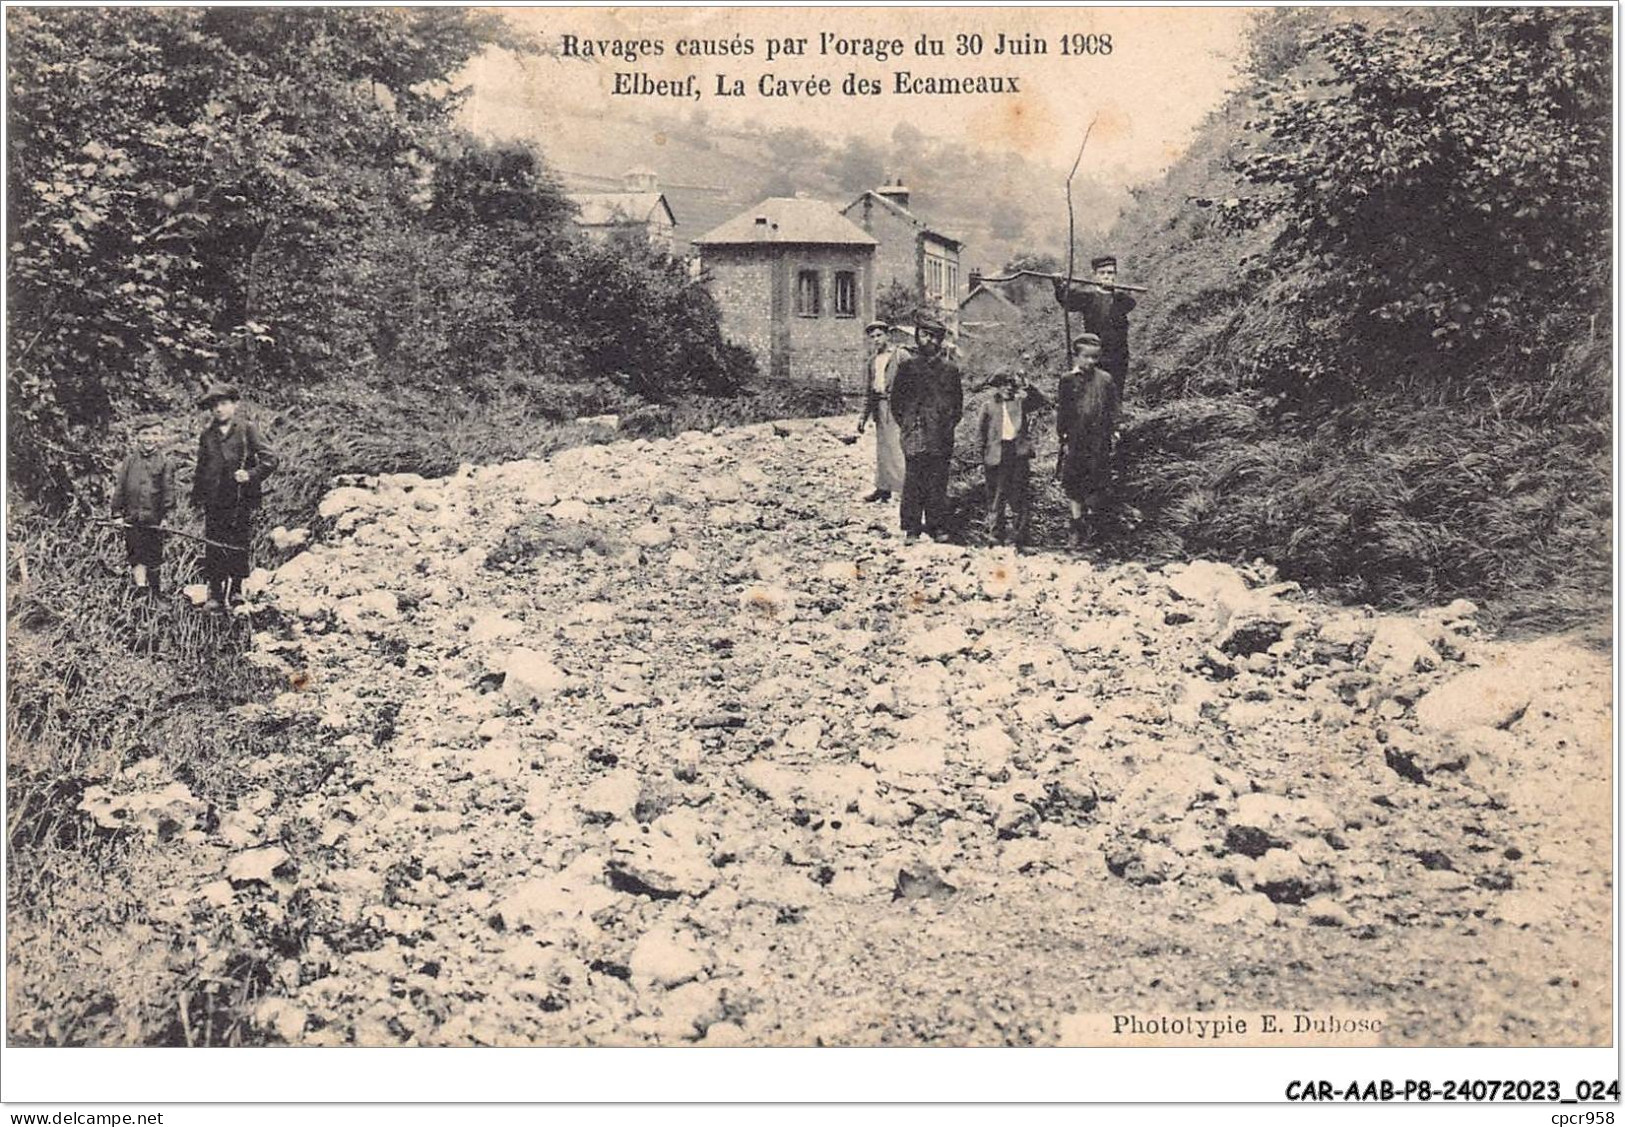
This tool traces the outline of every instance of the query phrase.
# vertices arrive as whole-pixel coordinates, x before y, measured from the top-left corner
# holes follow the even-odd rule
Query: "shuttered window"
[[[857,290],[855,273],[847,271],[838,271],[835,275],[834,312],[835,317],[855,317],[857,313]]]
[[[819,317],[821,312],[820,274],[815,270],[803,270],[798,272],[795,296],[795,310],[797,315],[807,317]]]

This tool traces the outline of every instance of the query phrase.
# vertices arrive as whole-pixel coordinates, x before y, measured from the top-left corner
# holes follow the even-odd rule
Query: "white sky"
[[[1177,156],[1204,115],[1220,102],[1232,83],[1253,8],[670,8],[507,8],[505,16],[555,50],[566,32],[582,38],[665,39],[666,55],[632,62],[611,58],[587,61],[546,56],[519,61],[500,53],[477,61],[465,75],[475,91],[466,113],[470,127],[495,136],[547,138],[547,122],[567,110],[570,117],[705,110],[710,122],[727,128],[752,120],[768,126],[803,126],[834,135],[856,134],[883,141],[903,120],[932,135],[997,150],[1013,150],[1054,166],[1069,167],[1090,117],[1100,115],[1088,148],[1094,177],[1124,185],[1153,177]],[[1020,95],[842,97],[838,86],[849,71],[891,84],[891,72],[901,69],[917,74],[1018,76]],[[696,72],[703,95],[699,101],[611,96],[616,71],[672,79]],[[902,38],[904,55],[884,61],[816,54],[821,30],[848,38]],[[737,32],[756,39],[757,53],[747,58],[678,59],[673,51],[678,37],[728,39]],[[775,99],[758,96],[755,82],[763,72],[790,79],[825,74],[837,84],[835,97]],[[1059,40],[1067,33],[1111,35],[1111,55],[1062,57]],[[1048,55],[997,56],[992,53],[1000,31],[1013,38],[1027,32],[1048,40]],[[809,37],[807,56],[766,59],[767,38]],[[744,78],[752,93],[743,99],[712,96],[717,73]],[[946,55],[923,59],[911,50],[921,32],[946,39]],[[981,33],[985,48],[978,58],[954,57],[955,35]]]

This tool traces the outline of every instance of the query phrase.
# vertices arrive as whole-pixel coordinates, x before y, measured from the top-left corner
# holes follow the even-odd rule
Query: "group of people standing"
[[[865,327],[871,352],[864,373],[865,403],[857,427],[861,435],[872,420],[876,430],[876,488],[864,500],[878,503],[900,496],[900,525],[908,543],[923,533],[935,540],[951,538],[948,484],[956,429],[964,410],[963,379],[958,366],[944,355],[945,326],[933,316],[916,318],[914,350],[893,346],[890,324],[878,320]],[[1135,300],[1116,288],[1116,258],[1102,255],[1092,261],[1093,280],[1080,284],[1064,278],[1055,280],[1056,302],[1082,316],[1084,331],[1070,340],[1071,367],[1060,377],[1054,406],[1060,448],[1056,472],[1069,506],[1069,540],[1075,548],[1088,542],[1109,499],[1114,444],[1128,364],[1128,317]],[[1033,417],[1051,406],[1024,370],[1002,369],[992,374],[993,397],[982,404],[974,427],[986,476],[986,532],[994,543],[1004,543],[1010,530],[1017,546],[1027,545],[1030,533],[1031,462],[1036,450],[1032,429]]]
[[[254,422],[237,417],[239,393],[229,385],[212,385],[197,402],[210,416],[200,435],[190,500],[203,517],[204,575],[208,588],[207,609],[224,609],[240,598],[242,581],[249,575],[253,515],[261,498],[263,482],[280,464]],[[161,446],[165,432],[159,424],[150,421],[136,429],[134,447],[116,473],[111,512],[125,531],[126,554],[133,586],[151,596],[162,595],[162,554],[165,535],[173,530],[163,527],[175,503],[175,470]]]

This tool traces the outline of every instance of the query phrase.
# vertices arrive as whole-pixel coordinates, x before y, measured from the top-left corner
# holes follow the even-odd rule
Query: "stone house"
[[[575,192],[566,194],[577,206],[576,227],[588,238],[601,241],[630,237],[647,241],[649,245],[670,255],[675,253],[674,234],[677,222],[665,195],[659,191],[656,174],[645,170],[632,170],[623,179],[624,190],[619,192]]]
[[[723,334],[754,353],[763,371],[772,379],[831,380],[844,385],[858,380],[866,351],[863,328],[873,315],[875,240],[821,200],[770,197],[694,240],[706,284],[719,309]]]
[[[909,208],[910,190],[900,182],[865,191],[840,212],[876,239],[879,245],[875,257],[876,287],[881,290],[897,282],[914,294],[917,300],[937,310],[952,331],[956,325],[961,293],[960,257],[962,241],[936,228]]]
[[[984,332],[999,325],[1015,324],[1025,318],[1025,312],[994,285],[985,284],[974,269],[970,275],[970,291],[959,304],[959,328],[963,335],[973,337],[980,331]]]

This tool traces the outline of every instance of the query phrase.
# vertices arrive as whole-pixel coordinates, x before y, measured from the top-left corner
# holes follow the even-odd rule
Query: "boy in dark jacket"
[[[1058,388],[1057,430],[1060,441],[1060,457],[1057,472],[1070,507],[1070,540],[1073,547],[1082,547],[1089,539],[1091,521],[1096,520],[1108,501],[1112,482],[1112,447],[1120,409],[1120,390],[1113,373],[1097,365],[1101,353],[1099,336],[1087,332],[1073,341],[1074,366],[1061,377]]]
[[[162,594],[161,575],[163,536],[160,528],[173,507],[175,490],[173,465],[161,447],[162,431],[156,423],[148,423],[136,429],[134,448],[118,468],[112,501],[113,516],[124,525],[127,554],[133,587],[155,597]]]
[[[210,412],[211,418],[200,436],[197,465],[191,495],[192,502],[205,516],[204,536],[212,542],[206,546],[204,568],[209,590],[207,609],[220,609],[238,598],[241,582],[249,573],[249,549],[252,518],[261,497],[261,483],[278,467],[278,460],[253,422],[237,419],[238,393],[228,385],[213,385],[198,401],[199,406]]]

